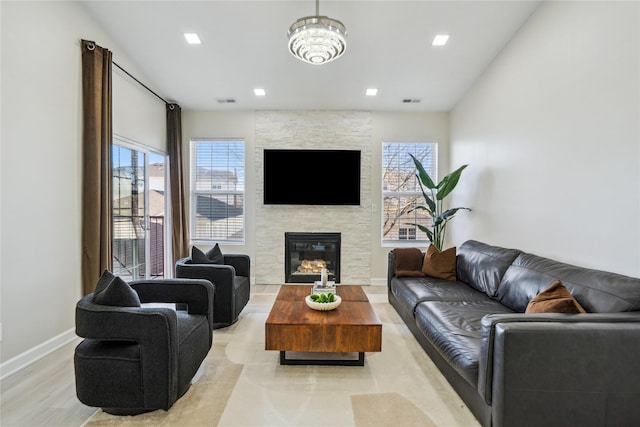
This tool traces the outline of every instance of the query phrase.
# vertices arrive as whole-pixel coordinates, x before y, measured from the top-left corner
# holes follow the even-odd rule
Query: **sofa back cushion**
[[[561,282],[584,309],[588,312],[608,313],[617,312],[636,311],[640,310],[640,279],[603,271],[593,270],[564,263],[531,254],[521,253],[506,272],[498,289],[498,299],[501,303],[518,312],[524,312],[530,300],[557,280]]]
[[[492,298],[496,297],[497,289],[504,274],[513,261],[517,258],[521,251],[514,249],[509,249],[490,245],[472,240],[468,240],[457,248],[457,256],[456,273],[457,279],[468,284],[477,290],[483,292]]]

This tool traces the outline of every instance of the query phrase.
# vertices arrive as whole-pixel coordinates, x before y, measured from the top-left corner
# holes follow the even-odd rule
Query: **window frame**
[[[115,147],[138,152],[144,156],[144,160],[143,164],[144,170],[144,189],[143,202],[144,204],[143,227],[145,231],[145,246],[144,250],[145,258],[144,262],[145,266],[143,274],[145,279],[152,279],[173,278],[172,268],[168,268],[172,263],[172,246],[170,237],[170,231],[172,226],[170,212],[170,205],[169,166],[169,157],[167,152],[160,150],[155,147],[144,144],[114,133],[113,136],[110,149],[112,154]],[[151,242],[150,227],[151,219],[149,211],[150,207],[150,183],[149,167],[152,163],[150,157],[153,155],[162,157],[164,162],[164,175],[163,184],[165,196],[164,201],[163,238],[163,274],[160,276],[153,276],[151,269]],[[111,178],[113,181],[113,162],[112,160],[111,171]],[[112,217],[111,221],[113,227],[113,213],[114,209],[112,206],[111,213]],[[112,198],[113,200],[115,188],[112,188]],[[112,236],[112,246],[113,240],[116,236]]]
[[[228,245],[245,245],[247,232],[246,227],[246,160],[247,162],[246,152],[247,144],[245,139],[241,138],[190,138],[190,165],[189,176],[190,190],[189,194],[190,198],[189,204],[190,208],[189,218],[190,228],[190,238],[192,243],[200,243],[205,244],[218,243]],[[211,143],[215,144],[230,143],[242,143],[242,165],[241,178],[237,181],[241,188],[240,190],[211,189],[205,190],[196,188],[196,174],[194,169],[197,163],[197,146],[202,143]],[[210,196],[213,195],[232,195],[241,196],[242,200],[242,224],[240,228],[242,232],[241,238],[235,239],[229,239],[229,232],[226,238],[210,237],[208,238],[197,234],[197,195],[199,194]],[[229,216],[226,217],[227,227],[229,224]]]
[[[427,246],[430,242],[425,233],[414,227],[415,231],[415,238],[404,238],[400,239],[400,229],[404,229],[408,237],[412,234],[405,224],[395,224],[398,230],[398,234],[397,238],[385,238],[385,220],[387,217],[387,206],[386,199],[390,197],[403,198],[418,198],[417,204],[424,205],[423,195],[418,186],[416,191],[390,191],[385,189],[385,170],[387,166],[385,163],[386,159],[385,154],[389,145],[406,145],[407,149],[404,153],[417,153],[420,146],[424,146],[425,150],[430,147],[432,163],[426,166],[424,157],[421,161],[427,170],[432,178],[437,177],[438,165],[438,143],[433,141],[412,141],[382,140],[381,171],[381,181],[380,185],[381,195],[381,210],[380,208],[381,219],[380,234],[382,247],[404,247]],[[415,176],[416,171],[414,166],[411,174]]]

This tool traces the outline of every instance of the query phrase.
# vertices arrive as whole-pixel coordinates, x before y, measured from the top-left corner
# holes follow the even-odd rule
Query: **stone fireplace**
[[[340,255],[341,233],[315,233],[285,232],[285,283],[312,283],[320,280],[321,268],[326,268],[328,272],[328,280],[340,283]]]

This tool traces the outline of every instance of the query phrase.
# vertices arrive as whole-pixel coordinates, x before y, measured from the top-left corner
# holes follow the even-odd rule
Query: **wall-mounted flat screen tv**
[[[264,205],[360,205],[361,157],[361,150],[285,149],[264,149]]]

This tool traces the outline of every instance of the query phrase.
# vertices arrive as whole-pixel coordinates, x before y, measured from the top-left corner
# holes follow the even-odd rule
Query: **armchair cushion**
[[[140,300],[137,293],[133,290],[129,284],[119,277],[114,275],[106,269],[100,278],[96,287],[96,291],[93,296],[93,302],[97,304],[124,307],[141,307]]]

